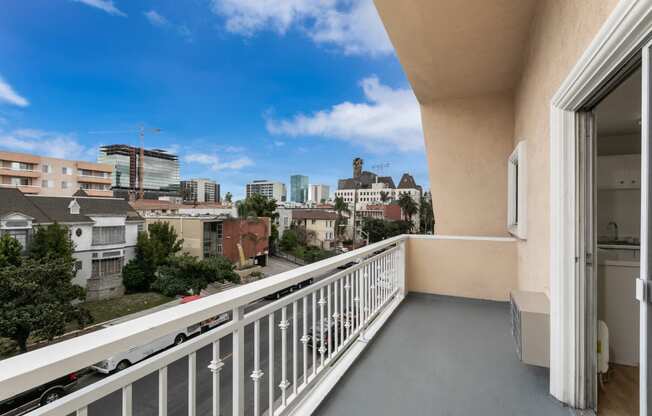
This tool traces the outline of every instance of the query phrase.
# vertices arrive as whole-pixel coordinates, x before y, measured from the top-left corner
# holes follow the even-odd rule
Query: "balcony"
[[[10,167],[0,167],[0,176],[18,177],[23,178],[40,178],[41,174],[38,170],[28,169],[14,169]]]
[[[41,186],[37,185],[22,185],[6,184],[2,183],[4,184],[0,184],[0,187],[5,187],[16,188],[20,190],[22,192],[28,194],[38,194],[41,190]]]
[[[50,404],[33,411],[32,415],[212,415],[358,414],[362,415],[427,414],[467,415],[472,414],[502,415],[506,414],[559,415],[569,412],[548,396],[548,370],[526,366],[518,361],[510,333],[508,293],[516,284],[516,244],[510,238],[485,238],[401,236],[111,327],[0,362],[0,400],[139,345],[143,345],[220,314],[230,313],[230,321],[107,377],[103,377]],[[262,298],[296,285],[312,278],[315,282],[272,302]]]

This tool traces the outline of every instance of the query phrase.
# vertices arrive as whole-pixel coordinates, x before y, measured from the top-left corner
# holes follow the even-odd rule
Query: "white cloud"
[[[101,10],[109,14],[118,16],[127,17],[126,13],[123,12],[117,8],[112,0],[71,0],[73,1],[81,3]]]
[[[150,10],[144,13],[145,16],[150,23],[155,26],[166,26],[170,23],[169,22],[166,18],[154,10]]]
[[[7,103],[21,107],[25,107],[29,105],[29,101],[25,98],[20,95],[0,76],[0,101],[3,101]]]
[[[171,22],[164,16],[153,9],[143,13],[146,18],[152,25],[157,27],[170,29],[175,31],[179,36],[183,38],[187,41],[192,41],[192,33],[190,29],[185,25],[177,25]]]
[[[212,11],[216,14],[224,17],[226,31],[251,37],[260,31],[272,29],[282,36],[293,26],[302,30],[316,43],[336,46],[346,54],[365,54],[376,55],[393,53],[393,48],[375,8],[372,0],[284,0],[280,2],[276,0],[211,0]]]
[[[0,132],[0,147],[9,150],[33,153],[45,156],[60,158],[88,160],[93,159],[96,155],[96,148],[83,145],[78,142],[74,134],[51,132],[35,129],[18,129],[8,132]]]
[[[367,102],[361,103],[344,102],[333,106],[329,109],[317,111],[309,115],[298,114],[288,120],[276,120],[267,116],[267,129],[271,134],[293,136],[316,136],[338,139],[361,145],[372,151],[385,151],[388,147],[404,151],[421,150],[423,146],[423,136],[421,125],[419,105],[410,88],[394,89],[381,83],[375,75],[362,80],[360,84]]]
[[[210,155],[203,153],[192,153],[186,155],[183,160],[187,163],[197,163],[209,166],[210,169],[214,171],[231,170],[238,170],[254,164],[253,160],[245,156],[230,160],[225,162],[221,161],[219,157],[215,155]]]

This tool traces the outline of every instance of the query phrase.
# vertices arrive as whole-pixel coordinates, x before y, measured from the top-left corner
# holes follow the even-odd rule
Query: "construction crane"
[[[89,134],[110,134],[133,133],[138,133],[140,141],[139,154],[139,162],[137,166],[138,172],[137,179],[137,183],[133,190],[138,189],[138,199],[143,199],[144,197],[144,148],[144,144],[145,132],[159,133],[163,130],[160,128],[147,128],[142,124],[140,124],[137,129],[133,130],[97,131],[90,131]]]

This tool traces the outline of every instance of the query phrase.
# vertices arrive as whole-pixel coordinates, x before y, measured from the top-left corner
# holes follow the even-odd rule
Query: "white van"
[[[213,328],[231,319],[227,313],[223,313],[215,318],[184,328],[159,338],[145,345],[133,347],[124,352],[116,354],[91,366],[92,369],[103,374],[108,374],[123,370],[132,365],[172,346],[178,345],[184,342],[192,336]],[[107,327],[118,324],[124,320],[116,321],[104,326]]]

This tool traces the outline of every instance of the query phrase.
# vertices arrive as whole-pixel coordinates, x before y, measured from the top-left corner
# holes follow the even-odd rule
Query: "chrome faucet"
[[[618,224],[615,222],[609,222],[607,226],[609,229],[609,227],[613,227],[613,237],[614,235],[613,241],[618,241],[619,236],[618,229]]]

